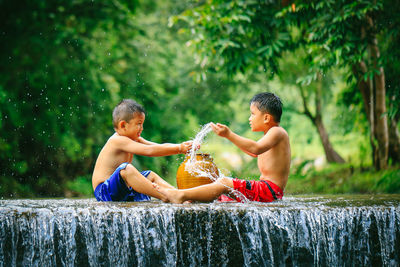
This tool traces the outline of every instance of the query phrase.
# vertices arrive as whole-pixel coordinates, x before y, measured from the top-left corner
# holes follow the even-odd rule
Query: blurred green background
[[[122,98],[132,98],[144,106],[147,112],[142,136],[150,141],[178,143],[194,138],[203,125],[211,121],[227,124],[238,134],[254,139],[261,138],[260,133],[252,133],[248,125],[249,101],[254,94],[265,91],[273,92],[281,97],[284,107],[281,125],[288,130],[292,147],[292,166],[286,193],[400,193],[399,99],[400,89],[400,10],[396,1],[224,1],[143,1],[139,0],[7,1],[0,0],[0,63],[0,198],[52,197],[92,197],[91,174],[98,153],[113,131],[111,120],[112,109]],[[218,166],[226,176],[255,179],[259,176],[255,160],[247,156],[229,142],[210,133],[201,148],[202,152],[210,153]],[[174,185],[176,171],[184,155],[157,158],[135,157],[133,163],[139,170],[152,169]]]

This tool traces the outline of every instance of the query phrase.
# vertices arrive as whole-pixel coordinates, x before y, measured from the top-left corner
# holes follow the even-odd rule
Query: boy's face
[[[145,114],[140,112],[135,112],[132,119],[128,122],[126,122],[123,129],[124,131],[124,135],[132,139],[133,140],[137,140],[140,136],[143,130],[143,125],[145,118]]]
[[[252,131],[256,132],[259,131],[264,131],[265,129],[266,123],[265,119],[266,121],[267,114],[260,111],[256,105],[255,103],[251,103],[250,108],[251,115],[250,115],[249,119],[249,123]]]

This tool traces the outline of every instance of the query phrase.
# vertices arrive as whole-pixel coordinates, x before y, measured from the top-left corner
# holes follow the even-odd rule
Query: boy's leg
[[[157,184],[161,187],[163,187],[171,189],[175,189],[175,187],[174,187],[167,182],[163,179],[157,174],[155,172],[151,171],[149,175],[147,177],[152,183],[156,183]]]
[[[165,195],[162,194],[156,190],[155,189],[151,181],[143,176],[133,165],[129,164],[128,164],[125,169],[121,170],[120,172],[120,176],[124,179],[125,183],[129,186],[134,190],[139,193],[145,194],[159,199],[165,202],[169,201],[168,200]]]
[[[156,189],[167,197],[170,202],[175,203],[182,203],[189,200],[195,201],[206,202],[210,202],[218,198],[221,194],[225,194],[230,193],[233,188],[233,183],[232,179],[226,178],[219,178],[216,182],[209,184],[187,189],[180,190],[176,189],[169,189],[156,186]]]

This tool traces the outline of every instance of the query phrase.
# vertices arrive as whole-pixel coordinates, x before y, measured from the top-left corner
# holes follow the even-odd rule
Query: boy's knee
[[[121,170],[120,174],[123,179],[126,180],[126,177],[130,176],[134,176],[136,177],[141,175],[141,174],[132,164],[128,164],[125,168],[126,169]],[[155,177],[155,175],[151,170],[147,177],[150,181],[153,181]]]
[[[121,170],[120,173],[121,177],[126,181],[126,177],[136,173],[137,172],[138,172],[135,167],[131,164],[127,164],[125,168],[126,169]]]
[[[220,177],[222,178],[218,178],[216,182],[226,186],[232,187],[233,184],[231,179],[230,179],[226,177]]]

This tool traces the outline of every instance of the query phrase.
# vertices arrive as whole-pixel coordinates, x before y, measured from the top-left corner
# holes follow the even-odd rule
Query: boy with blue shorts
[[[131,99],[125,99],[118,104],[114,109],[113,114],[113,124],[115,132],[108,140],[100,152],[95,165],[92,177],[92,184],[95,196],[98,201],[146,201],[153,197],[166,201],[169,200],[162,194],[154,189],[153,183],[162,188],[174,189],[174,188],[155,173],[149,170],[140,172],[131,164],[134,155],[153,156],[165,156],[177,154],[186,154],[191,148],[192,144],[191,140],[180,144],[168,144],[170,143],[159,144],[145,140],[141,135],[145,118],[145,111],[143,107]]]

